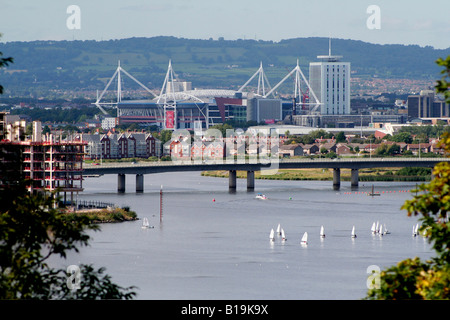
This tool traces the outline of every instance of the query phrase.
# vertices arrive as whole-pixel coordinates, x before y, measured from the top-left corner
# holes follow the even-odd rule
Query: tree
[[[79,288],[75,291],[69,283],[70,278],[65,269],[53,269],[46,263],[53,254],[65,259],[68,251],[73,250],[78,252],[78,245],[88,245],[89,237],[85,230],[99,230],[98,225],[90,224],[87,217],[81,217],[74,221],[69,221],[64,214],[54,208],[56,199],[51,196],[41,194],[33,195],[25,193],[9,200],[1,197],[2,205],[6,204],[7,209],[0,212],[0,262],[0,299],[130,299],[136,294],[129,288],[123,288],[111,282],[109,275],[103,275],[105,268],[95,269],[90,265],[83,265],[77,266],[80,271]]]
[[[9,63],[13,63],[13,58],[11,57],[6,58],[2,58],[3,54],[4,53],[0,52],[0,69],[9,65]],[[3,94],[3,87],[4,86],[0,85],[0,94]],[[0,39],[2,35],[0,32]]]
[[[381,281],[380,288],[369,289],[367,299],[450,299],[450,224],[448,220],[448,213],[450,209],[450,164],[446,162],[441,162],[432,170],[435,177],[430,183],[420,185],[417,191],[420,192],[411,200],[407,200],[402,207],[411,216],[422,215],[419,219],[421,225],[419,232],[425,236],[432,245],[437,254],[432,260],[423,262],[418,258],[404,260],[380,273]],[[445,147],[448,156],[450,154],[450,134],[445,134],[441,142]]]
[[[21,175],[23,165],[21,147],[15,144],[1,144],[0,149],[0,265],[0,299],[130,299],[136,294],[131,290],[135,287],[123,288],[111,282],[111,276],[104,274],[104,267],[96,270],[90,265],[75,266],[80,273],[76,275],[75,284],[71,282],[71,275],[68,270],[51,268],[47,262],[50,257],[56,255],[65,259],[69,250],[78,251],[78,245],[87,245],[89,237],[85,230],[99,230],[98,225],[90,224],[88,217],[80,217],[73,221],[68,220],[65,214],[55,208],[57,200],[54,193],[46,193],[30,194],[25,187],[26,183]],[[0,62],[0,68],[5,62],[4,58]],[[12,57],[6,60],[12,63]]]
[[[403,142],[408,144],[412,143],[413,139],[411,133],[407,132],[400,132],[388,138],[389,141],[399,142]]]
[[[437,85],[435,86],[436,90],[438,93],[442,93],[444,96],[446,101],[449,102],[450,100],[450,89],[449,91],[450,85],[450,54],[445,60],[441,58],[435,61],[438,65],[443,67],[445,68],[441,71],[442,77],[440,80],[437,80]]]
[[[433,172],[434,178],[430,183],[419,185],[417,194],[411,200],[407,200],[401,208],[407,211],[408,216],[415,216],[420,215],[421,226],[419,232],[425,236],[431,244],[437,255],[431,259],[424,262],[417,258],[404,260],[380,273],[380,288],[369,289],[367,299],[450,299],[450,224],[448,214],[450,210],[450,162],[441,162],[435,166]],[[436,85],[437,92],[444,93],[448,102],[450,102],[449,85],[444,79]],[[445,151],[448,158],[450,155],[450,134],[445,132],[439,144]],[[445,61],[441,59],[441,65],[446,65],[446,70],[442,73],[450,74],[450,55]]]
[[[339,132],[336,136],[336,141],[337,143],[342,142],[346,142],[346,137],[344,132],[343,131]]]

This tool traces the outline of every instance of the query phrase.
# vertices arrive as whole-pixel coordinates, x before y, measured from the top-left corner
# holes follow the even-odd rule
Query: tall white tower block
[[[335,55],[331,55],[331,40],[330,38],[329,51],[329,55],[320,55],[316,57],[322,61],[318,62],[310,62],[309,79],[309,84],[318,97],[321,104],[320,111],[321,115],[335,115],[350,114],[350,62],[341,62],[342,56]]]

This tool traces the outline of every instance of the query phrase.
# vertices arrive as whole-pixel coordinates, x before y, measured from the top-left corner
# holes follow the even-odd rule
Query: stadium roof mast
[[[271,89],[270,84],[264,72],[262,62],[261,60],[259,69],[255,72],[252,76],[238,91],[238,92],[242,92],[242,90],[257,76],[255,75],[259,75],[258,80],[257,94],[261,96],[266,96],[265,89],[265,84],[266,82],[269,89],[270,90]]]
[[[125,73],[125,74],[144,89],[155,97],[158,96],[157,95],[136,79],[120,66],[120,59],[118,62],[118,66],[116,70],[104,89],[99,97],[97,93],[97,99],[95,103],[92,104],[96,105],[104,114],[108,114],[102,106],[107,105],[116,105],[122,101],[122,81],[121,72]],[[100,102],[106,92],[114,79],[117,77],[117,102],[109,102],[111,103]]]
[[[177,102],[182,102],[188,100],[192,101],[206,120],[206,128],[209,128],[209,123],[210,119],[207,113],[206,114],[198,104],[198,103],[205,104],[205,101],[192,94],[192,90],[186,91],[177,91],[174,81],[179,79],[178,78],[172,67],[171,60],[169,60],[169,64],[168,68],[162,88],[159,96],[157,96],[156,105],[157,103],[159,110],[163,109],[163,128],[172,130],[177,128]],[[167,113],[168,109],[169,111],[174,110],[173,121],[174,121],[173,126],[167,128]],[[200,92],[202,90],[193,90],[196,92]],[[163,108],[160,108],[160,105],[163,105]],[[169,83],[171,84],[169,88]]]
[[[164,129],[177,129],[177,104],[175,92],[174,77],[174,72],[171,63],[170,59],[166,75],[162,87],[160,94],[157,98],[157,105],[163,104],[163,125]],[[173,128],[167,128],[167,111],[169,110],[174,111],[173,124]],[[168,98],[171,94],[172,99]],[[169,81],[171,85],[169,89]],[[160,101],[163,100],[163,102]]]
[[[295,82],[294,95],[296,99],[298,105],[302,105],[306,104],[310,105],[314,105],[313,111],[321,104],[319,100],[315,94],[309,83],[306,79],[299,65],[299,61],[297,58],[297,63],[296,67],[291,70],[284,78],[265,95],[262,97],[267,98],[271,94],[283,83],[293,74],[295,73]],[[301,81],[302,78],[308,88],[310,93],[316,102],[306,103],[302,102]]]

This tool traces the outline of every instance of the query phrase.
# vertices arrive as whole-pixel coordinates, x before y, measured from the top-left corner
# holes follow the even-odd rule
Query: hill
[[[114,72],[119,59],[123,68],[151,89],[160,90],[166,71],[169,59],[171,59],[175,71],[180,79],[192,82],[193,87],[238,88],[257,70],[261,61],[272,86],[278,83],[295,65],[298,58],[303,72],[308,76],[309,62],[317,60],[317,55],[328,54],[328,38],[299,38],[283,40],[279,42],[248,40],[212,40],[188,39],[162,36],[149,38],[133,38],[104,41],[41,41],[0,43],[0,51],[7,57],[12,56],[15,62],[8,68],[0,71],[1,82],[5,85],[7,95],[15,96],[48,95],[56,91],[60,93],[65,90],[102,90]],[[440,57],[445,57],[450,54],[450,48],[443,50],[413,45],[381,45],[346,39],[332,39],[332,49],[334,54],[344,55],[343,61],[351,61],[353,74],[359,77],[368,77],[414,79],[439,79],[439,67],[433,62]],[[131,82],[124,87],[131,89],[138,87]]]

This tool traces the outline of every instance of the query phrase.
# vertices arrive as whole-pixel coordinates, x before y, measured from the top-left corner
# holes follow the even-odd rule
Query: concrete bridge
[[[254,160],[235,160],[230,163],[225,160],[214,160],[201,162],[197,161],[171,161],[124,163],[90,164],[84,164],[84,175],[93,175],[118,174],[118,192],[125,192],[125,174],[136,175],[136,192],[143,192],[144,180],[144,174],[171,172],[200,171],[213,171],[218,170],[225,171],[229,171],[229,189],[236,189],[236,171],[247,171],[247,189],[252,191],[255,187],[255,171],[261,171],[266,174],[275,174],[277,169],[297,169],[320,168],[333,169],[333,188],[337,191],[340,187],[340,173],[341,169],[351,169],[351,187],[358,187],[359,179],[359,169],[389,167],[397,168],[408,167],[434,167],[437,163],[450,160],[449,158],[414,158],[394,157],[392,158],[362,158],[312,159],[308,158],[296,159],[277,159],[269,163],[259,163]]]

